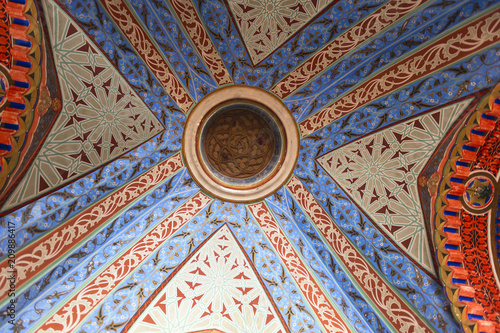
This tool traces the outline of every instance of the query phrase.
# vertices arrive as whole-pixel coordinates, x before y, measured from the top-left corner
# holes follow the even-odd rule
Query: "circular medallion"
[[[251,202],[259,200],[269,195],[281,187],[291,175],[297,161],[299,146],[299,136],[295,121],[288,109],[277,97],[261,89],[247,86],[232,86],[219,89],[206,96],[193,108],[186,122],[182,142],[183,154],[186,165],[196,183],[209,194],[226,201],[237,202]]]
[[[465,190],[462,196],[462,203],[464,204],[464,208],[471,213],[476,214],[483,213],[491,207],[495,194],[495,180],[492,175],[486,172],[477,172],[470,175],[465,184]]]
[[[6,97],[6,93],[10,86],[14,84],[10,76],[9,71],[8,69],[1,64],[0,65],[0,111],[4,109],[6,106],[7,99]]]

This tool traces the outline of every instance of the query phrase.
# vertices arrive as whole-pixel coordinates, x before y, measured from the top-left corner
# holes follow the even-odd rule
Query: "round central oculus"
[[[218,181],[235,186],[246,186],[257,183],[267,177],[279,163],[282,149],[282,125],[261,104],[238,101],[234,101],[222,106],[210,115],[204,124],[201,136],[200,149],[202,157],[209,170]]]
[[[299,143],[298,131],[295,121],[287,108],[277,97],[262,89],[248,86],[231,86],[218,89],[206,96],[193,108],[186,122],[182,140],[184,161],[194,180],[205,192],[226,201],[239,202],[252,202],[262,199],[280,188],[291,175],[297,160]]]

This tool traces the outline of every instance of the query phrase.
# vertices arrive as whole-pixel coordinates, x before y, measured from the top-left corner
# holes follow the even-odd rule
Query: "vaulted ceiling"
[[[500,6],[497,1],[410,0],[292,0],[43,0],[0,3],[10,9],[3,24],[13,37],[1,58],[2,80],[14,87],[19,80],[21,42],[23,38],[39,46],[25,57],[33,64],[26,80],[33,89],[22,93],[2,87],[0,104],[7,112],[22,102],[33,113],[24,113],[18,122],[21,132],[12,131],[3,117],[0,135],[1,174],[0,301],[1,332],[117,332],[195,332],[212,329],[229,332],[458,332],[484,319],[500,323],[497,306],[459,323],[461,314],[443,285],[442,258],[436,254],[436,202],[444,188],[445,167],[463,129],[470,125],[480,102],[500,80]],[[222,86],[249,85],[265,89],[282,100],[295,118],[301,139],[298,161],[291,178],[275,193],[261,201],[245,204],[225,202],[206,194],[190,176],[181,151],[183,128],[190,111],[206,96]],[[16,28],[26,18],[28,31]],[[16,304],[14,318],[8,306]]]

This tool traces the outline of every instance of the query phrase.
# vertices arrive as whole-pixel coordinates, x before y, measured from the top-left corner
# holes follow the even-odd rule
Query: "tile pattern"
[[[229,332],[289,332],[283,325],[258,277],[252,269],[252,265],[237,243],[227,225],[223,225],[220,229],[213,234],[191,257],[171,279],[167,280],[158,287],[159,294],[155,292],[151,297],[136,314],[136,320],[132,319],[127,326],[130,332],[153,332],[166,330],[172,332],[191,332],[209,327]]]
[[[329,152],[316,160],[331,177],[353,200],[358,206],[362,208],[387,236],[395,241],[401,249],[432,274],[436,274],[428,241],[430,231],[426,229],[419,199],[417,178],[439,143],[469,104],[470,99],[461,102],[394,126]]]
[[[76,25],[66,13],[49,1],[45,1],[44,5],[55,62],[60,80],[63,102],[63,108],[38,154],[25,176],[5,204],[5,209],[35,198],[85,174],[131,150],[165,129],[154,115],[103,55]]]
[[[260,62],[270,54],[290,37],[299,30],[334,0],[296,1],[272,0],[274,1],[261,1],[229,0],[228,5],[234,17],[239,30],[253,63],[256,64]]]
[[[425,75],[438,71],[485,48],[494,45],[500,41],[500,35],[496,32],[500,31],[500,10],[497,9],[461,27],[450,34],[441,38],[426,46],[397,63],[390,66],[381,71],[332,103],[328,106],[305,120],[299,123],[300,134],[303,138],[328,125],[335,120],[390,92],[409,84]]]

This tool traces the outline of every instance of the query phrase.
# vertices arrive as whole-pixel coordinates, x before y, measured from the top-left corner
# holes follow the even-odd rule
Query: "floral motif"
[[[211,72],[219,85],[229,84],[233,82],[229,72],[225,67],[219,54],[216,50],[212,42],[197,13],[192,1],[188,0],[172,0],[170,2],[177,14],[181,22],[186,29],[191,39]]]
[[[152,168],[144,174],[109,196],[102,199],[93,206],[88,208],[62,225],[52,230],[41,238],[19,251],[16,256],[17,280],[17,286],[20,287],[40,271],[49,266],[60,256],[71,250],[78,242],[84,239],[89,233],[96,229],[124,207],[183,166],[181,157],[179,153]],[[9,289],[7,279],[9,267],[6,257],[0,264],[0,297],[5,298]]]
[[[400,332],[432,332],[432,329],[425,324],[414,312],[391,288],[378,274],[375,270],[363,257],[336,226],[327,213],[316,200],[313,196],[297,178],[293,177],[287,185],[288,188],[310,218],[336,254],[351,273],[353,278],[357,283],[360,288],[364,291],[395,329]]]
[[[211,199],[200,192],[193,197],[181,206],[161,223],[139,240],[108,267],[98,275],[61,308],[46,321],[39,329],[40,332],[55,332],[70,331],[74,330],[92,309],[94,309],[100,301],[134,270],[136,266],[144,260],[160,245],[209,203]]]
[[[141,57],[161,83],[165,90],[186,114],[194,103],[191,97],[179,81],[157,49],[154,44],[133,15],[130,9],[123,1],[107,0],[101,2],[115,22],[120,28]]]
[[[303,121],[299,125],[301,136],[305,137],[328,125],[333,121],[386,94],[402,87],[422,77],[422,75],[438,71],[480,50],[497,43],[500,39],[500,10],[496,10],[469,23],[450,34],[441,38],[401,61],[385,69],[353,90],[336,100],[330,105]]]
[[[454,312],[466,333],[475,332],[498,332],[500,328],[500,287],[494,271],[497,264],[491,256],[496,257],[496,244],[493,232],[488,232],[489,228],[494,230],[498,206],[492,203],[492,197],[499,187],[497,182],[500,162],[500,154],[499,142],[500,124],[498,120],[500,115],[500,85],[496,85],[491,94],[484,97],[458,135],[456,141],[452,142],[449,157],[443,160],[443,174],[435,204],[437,214],[435,221],[436,228],[435,243],[438,249],[438,259],[441,265],[441,277],[446,287],[447,294],[453,305]],[[498,200],[497,193],[494,200]]]
[[[287,239],[285,235],[277,223],[274,219],[264,203],[249,205],[248,208],[258,222],[262,229],[269,239],[301,289],[322,323],[327,332],[340,332],[345,333],[351,331],[341,318],[337,311],[326,297],[317,283]]]

